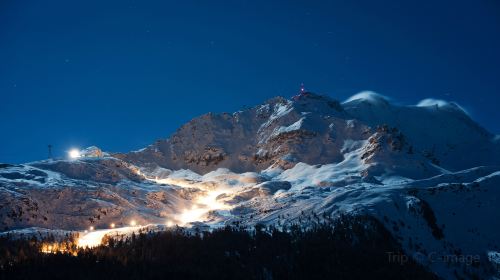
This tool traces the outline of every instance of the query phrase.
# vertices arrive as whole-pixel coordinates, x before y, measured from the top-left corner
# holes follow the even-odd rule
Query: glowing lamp
[[[80,151],[77,149],[73,149],[69,151],[69,156],[71,159],[75,159],[80,157],[81,155],[80,156]]]

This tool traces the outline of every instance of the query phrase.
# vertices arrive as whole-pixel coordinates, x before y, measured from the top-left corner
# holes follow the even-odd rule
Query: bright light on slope
[[[131,227],[125,227],[112,229],[108,229],[89,231],[85,231],[80,237],[77,242],[77,247],[91,247],[89,248],[95,247],[101,245],[103,237],[106,235],[114,236],[112,235],[120,235],[131,234],[132,232],[137,231],[142,228],[136,226]]]
[[[70,150],[68,154],[70,155],[68,156],[72,159],[75,159],[80,157],[80,151],[77,149],[74,149]]]
[[[180,221],[182,225],[197,221],[201,221],[203,220],[203,216],[208,212],[206,209],[193,207],[192,209],[187,209],[185,210],[179,215],[177,217]]]
[[[221,188],[215,190],[206,190],[204,194],[196,198],[192,207],[185,209],[179,214],[174,216],[174,219],[182,226],[188,225],[190,223],[200,221],[206,221],[206,216],[210,211],[221,210],[228,210],[232,207],[216,200],[218,196],[224,193],[230,193],[231,189]],[[164,179],[150,178],[145,177],[148,180],[153,181],[157,183],[164,184],[170,184],[177,185],[183,187],[196,187],[196,184],[190,183],[186,183],[179,180],[173,180],[169,178]],[[200,185],[199,189],[203,190],[207,188],[202,185]]]
[[[100,230],[96,231],[88,232],[84,234],[78,239],[77,246],[80,247],[88,247],[90,248],[95,247],[100,245],[103,237],[108,233],[111,231],[109,230]]]
[[[206,216],[210,211],[219,210],[226,210],[231,208],[230,206],[223,203],[217,201],[217,197],[227,191],[221,190],[212,190],[207,192],[207,194],[199,197],[195,200],[195,205],[190,209],[185,209],[181,214],[176,217],[181,221],[181,225],[185,225],[194,222],[199,221],[203,221]]]

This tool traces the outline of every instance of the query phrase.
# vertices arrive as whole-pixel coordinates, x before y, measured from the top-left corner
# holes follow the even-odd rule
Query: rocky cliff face
[[[226,113],[216,114],[210,113],[194,119],[180,128],[168,139],[160,140],[140,151],[115,156],[133,164],[140,165],[158,166],[170,169],[189,169],[202,174],[221,168],[228,168],[236,172],[259,171],[272,166],[279,166],[286,169],[292,167],[298,162],[312,164],[339,163],[345,158],[348,143],[365,140],[376,141],[391,141],[392,150],[405,148],[422,165],[433,164],[449,170],[457,170],[482,165],[500,164],[500,150],[492,135],[471,120],[459,107],[452,105],[441,106],[433,105],[424,107],[391,105],[386,99],[373,93],[368,93],[342,103],[325,96],[304,92],[289,100],[280,97],[274,98],[258,106],[231,114]],[[398,134],[381,140],[379,127],[398,130]],[[427,166],[422,176],[432,174]],[[392,155],[386,154],[387,161]]]

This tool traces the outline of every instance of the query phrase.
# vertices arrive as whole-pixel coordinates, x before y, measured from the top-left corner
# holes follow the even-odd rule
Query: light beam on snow
[[[103,237],[106,235],[112,236],[119,235],[123,235],[130,234],[135,231],[137,231],[142,227],[138,226],[131,226],[129,227],[125,227],[112,229],[108,229],[89,231],[82,233],[77,242],[77,247],[87,247],[92,248],[101,245]]]
[[[181,214],[176,217],[181,221],[181,225],[186,225],[193,222],[206,220],[206,216],[210,211],[221,210],[226,210],[231,208],[230,206],[223,203],[217,200],[217,197],[222,194],[227,192],[227,190],[208,190],[205,194],[200,196],[196,198],[194,206],[190,209],[185,209]]]
[[[181,213],[174,215],[174,219],[179,225],[184,226],[188,225],[193,222],[202,222],[207,221],[207,214],[212,211],[221,210],[227,210],[233,208],[230,206],[217,200],[218,196],[225,193],[232,193],[230,189],[225,188],[209,189],[208,191],[204,185],[197,186],[196,183],[188,183],[173,179],[167,178],[166,179],[150,178],[146,177],[146,179],[160,184],[170,184],[185,187],[191,187],[189,188],[197,187],[202,190],[202,194],[195,198],[191,207],[184,209]]]

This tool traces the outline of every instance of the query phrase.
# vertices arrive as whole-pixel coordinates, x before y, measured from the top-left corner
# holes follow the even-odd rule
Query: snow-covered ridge
[[[454,270],[465,271],[486,275],[483,266],[474,267],[461,263],[426,262],[429,252],[445,256],[460,250],[462,254],[483,256],[482,263],[487,267],[488,259],[483,257],[498,251],[498,234],[500,227],[495,221],[500,219],[497,202],[500,198],[500,166],[478,167],[458,172],[448,172],[424,179],[412,179],[396,174],[376,176],[368,179],[362,175],[365,166],[373,164],[363,162],[367,141],[343,143],[347,156],[339,163],[312,165],[300,162],[290,169],[272,167],[260,172],[235,173],[227,169],[218,169],[203,175],[187,170],[168,170],[158,167],[151,169],[120,164],[120,174],[127,174],[126,170],[133,171],[143,179],[134,181],[124,177],[117,183],[106,183],[101,181],[101,177],[93,177],[82,180],[68,177],[73,173],[56,172],[43,184],[31,177],[11,179],[8,174],[17,173],[29,175],[33,170],[50,173],[40,162],[36,168],[30,165],[7,166],[0,169],[1,213],[3,229],[19,229],[36,227],[80,231],[83,245],[98,242],[95,237],[111,232],[110,224],[116,225],[116,231],[129,231],[136,226],[154,224],[164,228],[175,225],[192,226],[205,228],[222,226],[227,224],[252,225],[259,223],[281,225],[300,224],[304,226],[322,219],[328,219],[344,213],[370,215],[379,219],[401,242],[405,249],[443,277],[452,277]],[[72,163],[91,170],[95,160],[80,160]],[[83,232],[93,226],[95,231]],[[433,214],[434,219],[428,220],[429,213]]]
[[[170,169],[189,169],[203,174],[220,168],[228,168],[234,171],[259,171],[275,165],[290,169],[297,161],[312,164],[339,163],[345,158],[342,148],[344,141],[354,141],[367,140],[375,133],[378,127],[385,126],[398,129],[404,136],[413,153],[423,156],[433,163],[446,170],[459,170],[482,165],[491,165],[500,164],[500,145],[493,135],[476,123],[455,103],[425,99],[416,106],[396,105],[391,103],[389,98],[373,92],[363,92],[355,95],[341,103],[329,97],[303,92],[289,100],[284,98],[273,98],[263,104],[231,114],[207,114],[194,119],[183,126],[168,139],[160,140],[140,151],[115,156],[138,165],[145,164],[158,166]]]
[[[363,91],[352,96],[343,102],[344,104],[347,103],[355,101],[360,102],[368,102],[377,105],[383,104],[387,104],[389,102],[389,98],[385,96],[375,92],[371,91]]]
[[[407,252],[444,278],[453,278],[456,270],[460,277],[468,278],[474,273],[483,278],[492,275],[487,266],[500,250],[499,234],[500,166],[499,137],[486,131],[459,108],[449,103],[427,101],[417,106],[393,105],[389,98],[370,92],[358,94],[341,103],[329,97],[305,92],[288,99],[274,98],[258,106],[230,114],[206,114],[187,123],[168,139],[160,140],[141,150],[125,154],[107,154],[95,147],[84,150],[81,157],[73,160],[40,161],[21,165],[0,164],[0,231],[24,233],[42,228],[46,231],[80,231],[83,244],[99,242],[99,237],[108,232],[133,230],[141,225],[156,225],[159,229],[176,225],[206,228],[235,224],[251,226],[258,223],[282,226],[293,224],[305,226],[346,213],[370,215],[381,221],[401,243]],[[431,261],[430,256],[446,256],[457,252],[469,256],[481,256],[481,266],[472,266],[458,262]]]

